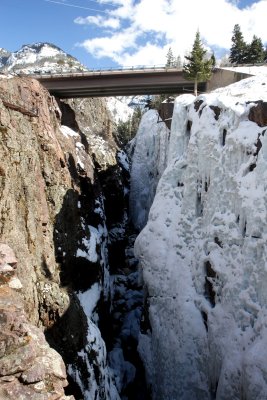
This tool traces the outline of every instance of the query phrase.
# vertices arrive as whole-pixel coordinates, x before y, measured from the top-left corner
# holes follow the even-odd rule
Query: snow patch
[[[60,128],[60,130],[65,137],[79,137],[79,134],[67,126],[61,125]]]
[[[112,97],[108,97],[107,100],[107,105],[108,109],[113,117],[114,121],[118,124],[120,122],[125,122],[129,120],[132,116],[134,112],[134,109],[129,107],[128,104],[123,101],[123,98]]]
[[[80,292],[80,291],[76,293],[81,305],[84,310],[85,314],[90,318],[91,318],[93,312],[100,298],[101,290],[101,286],[97,283],[96,283],[92,285],[92,287],[84,292]]]

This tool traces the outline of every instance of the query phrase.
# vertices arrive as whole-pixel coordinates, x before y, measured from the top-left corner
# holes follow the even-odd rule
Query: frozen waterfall
[[[139,258],[147,291],[146,303],[148,308],[150,329],[140,335],[139,351],[146,366],[148,380],[152,388],[153,400],[227,400],[231,399],[262,400],[267,399],[267,217],[267,149],[266,126],[257,120],[260,105],[254,101],[267,99],[267,90],[263,87],[261,78],[250,78],[222,90],[195,98],[190,95],[183,95],[176,98],[171,132],[162,124],[157,124],[156,111],[149,111],[144,117],[137,136],[132,164],[131,213],[137,227],[143,228],[136,241],[135,254]]]

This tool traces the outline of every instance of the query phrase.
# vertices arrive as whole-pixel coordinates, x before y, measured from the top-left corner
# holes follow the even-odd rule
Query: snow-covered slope
[[[253,75],[258,76],[262,76],[263,78],[267,76],[267,64],[265,64],[261,66],[249,65],[251,66],[237,66],[227,67],[223,67],[223,69],[230,70],[237,72],[239,72]]]
[[[133,108],[129,107],[128,103],[130,99],[126,97],[110,97],[108,98],[107,99],[107,106],[114,120],[117,124],[120,122],[125,122],[129,120],[132,117],[134,110]]]
[[[20,50],[9,54],[8,51],[0,52],[0,67],[3,72],[32,73],[39,72],[43,73],[52,72],[56,72],[81,71],[86,69],[79,61],[56,46],[49,43],[37,43],[29,45],[23,45]]]
[[[146,366],[148,378],[152,387],[153,400],[239,400],[267,400],[267,183],[267,115],[266,108],[267,94],[266,80],[261,77],[252,77],[211,94],[201,95],[196,99],[190,95],[182,95],[176,99],[169,145],[164,141],[158,152],[161,160],[167,157],[167,166],[159,182],[147,224],[137,239],[134,250],[140,261],[147,290],[146,306],[149,313],[146,328],[140,336],[139,349]],[[148,170],[150,163],[145,157],[139,157],[139,169],[132,169],[132,182],[140,187],[132,195],[132,202],[136,202],[135,218],[143,219],[144,210],[142,198],[148,190],[149,179],[140,179],[140,171]],[[138,135],[136,146],[146,146],[142,153],[151,152],[151,145],[159,139],[160,132],[150,141],[151,130],[155,130],[155,121],[151,120],[151,125],[147,124],[147,132]]]

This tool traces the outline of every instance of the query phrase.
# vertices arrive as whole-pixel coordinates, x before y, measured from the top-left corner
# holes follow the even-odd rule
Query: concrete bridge
[[[39,80],[49,91],[53,95],[60,98],[95,97],[120,96],[151,94],[173,94],[178,95],[184,93],[193,93],[194,86],[193,82],[185,79],[183,74],[182,69],[172,68],[155,68],[114,70],[105,70],[74,73],[50,74],[34,75],[34,78]],[[198,89],[200,93],[212,90],[217,87],[222,87],[249,76],[250,75],[219,69],[215,69],[211,79],[208,83],[204,82],[199,82]]]

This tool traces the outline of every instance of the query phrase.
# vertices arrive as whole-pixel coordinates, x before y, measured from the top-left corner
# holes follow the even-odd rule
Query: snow
[[[15,77],[11,74],[7,75],[5,74],[1,74],[0,72],[0,79],[11,79]]]
[[[113,117],[114,121],[118,124],[120,122],[125,122],[129,120],[132,116],[134,111],[134,109],[129,107],[127,103],[128,102],[122,101],[125,99],[122,97],[108,97],[106,100],[108,109]]]
[[[248,115],[254,101],[267,99],[266,76],[258,75],[198,97],[203,103],[197,108],[192,95],[181,95],[175,101],[174,112],[170,137],[163,124],[157,124],[156,112],[150,111],[144,115],[137,135],[132,166],[130,205],[134,223],[139,227],[144,226],[135,243],[135,254],[139,259],[148,293],[149,316],[152,331],[139,336],[139,350],[146,367],[148,380],[152,386],[153,400],[205,400],[211,398],[218,400],[241,399],[245,396],[246,400],[267,399],[267,330],[266,326],[267,316],[267,144],[266,127],[260,127],[254,122],[248,120]],[[219,107],[220,112],[217,118],[211,106]],[[259,139],[263,146],[257,150],[256,144]]]
[[[82,239],[82,243],[85,249],[86,250],[83,250],[79,248],[77,250],[76,257],[81,257],[85,258],[91,262],[95,263],[98,260],[97,245],[101,243],[101,240],[103,232],[103,227],[99,224],[98,229],[94,227],[89,225],[90,235],[89,239],[85,237]]]
[[[122,166],[125,170],[129,172],[130,169],[129,164],[129,160],[127,155],[123,150],[119,150],[117,153],[118,162],[120,166]]]
[[[104,395],[106,400],[121,400],[113,380],[113,373],[107,365],[106,362],[106,348],[100,332],[97,326],[91,322],[87,316],[88,329],[87,334],[87,343],[84,348],[77,354],[85,362],[89,377],[88,382],[85,382],[81,372],[73,365],[70,364],[67,369],[69,374],[79,386],[83,394],[84,400],[102,400]]]
[[[225,67],[221,69],[231,70],[237,72],[239,72],[249,74],[256,76],[260,76],[259,75],[263,77],[267,75],[267,64],[260,66],[253,66],[255,65],[247,66],[229,67]]]
[[[77,296],[83,309],[84,309],[85,314],[90,318],[91,318],[93,312],[99,300],[101,292],[101,288],[99,284],[100,283],[96,283],[92,285],[92,287],[84,292],[77,292]]]
[[[53,44],[47,43],[34,43],[34,44],[22,46],[20,50],[12,53],[7,52],[1,60],[2,62],[0,66],[4,72],[12,72],[29,74],[58,72],[58,73],[74,71],[80,71],[87,70],[78,60],[68,55],[62,50]]]
[[[79,134],[67,126],[62,125],[61,124],[60,129],[62,133],[65,137],[79,137]]]
[[[239,67],[225,68],[237,72],[242,72],[250,74],[255,75],[250,78],[247,78],[240,81],[231,85],[215,90],[213,93],[218,94],[218,93],[222,94],[223,93],[229,96],[229,100],[232,102],[235,100],[234,97],[238,97],[240,100],[244,99],[247,101],[254,101],[260,99],[266,101],[267,97],[266,83],[267,75],[267,66],[257,67],[253,66],[249,67]]]
[[[79,386],[83,394],[84,400],[100,400],[104,398],[107,400],[121,400],[115,385],[115,380],[114,373],[107,364],[107,356],[105,344],[101,336],[101,333],[95,323],[98,319],[96,312],[96,308],[101,296],[107,297],[109,290],[109,280],[107,250],[107,230],[105,224],[103,204],[103,200],[100,196],[95,202],[95,212],[103,216],[103,224],[96,227],[86,224],[84,218],[81,218],[81,227],[84,232],[84,236],[79,244],[81,248],[77,250],[76,256],[85,258],[93,263],[99,262],[103,272],[103,282],[96,282],[87,290],[83,292],[79,290],[76,294],[87,320],[87,339],[84,346],[78,354],[85,364],[89,377],[87,383],[84,379],[82,372],[73,364],[68,365],[68,372]]]
[[[62,54],[63,52],[58,50],[57,48],[54,48],[45,44],[41,49],[40,54],[39,52],[39,57],[54,57],[60,53]]]
[[[111,151],[110,145],[109,145],[107,141],[97,134],[94,133],[90,131],[90,128],[86,129],[85,127],[84,132],[84,133],[90,135],[90,148],[91,152],[95,155],[96,160],[101,167],[102,171],[107,169],[111,166],[117,164],[116,156],[116,152]]]

